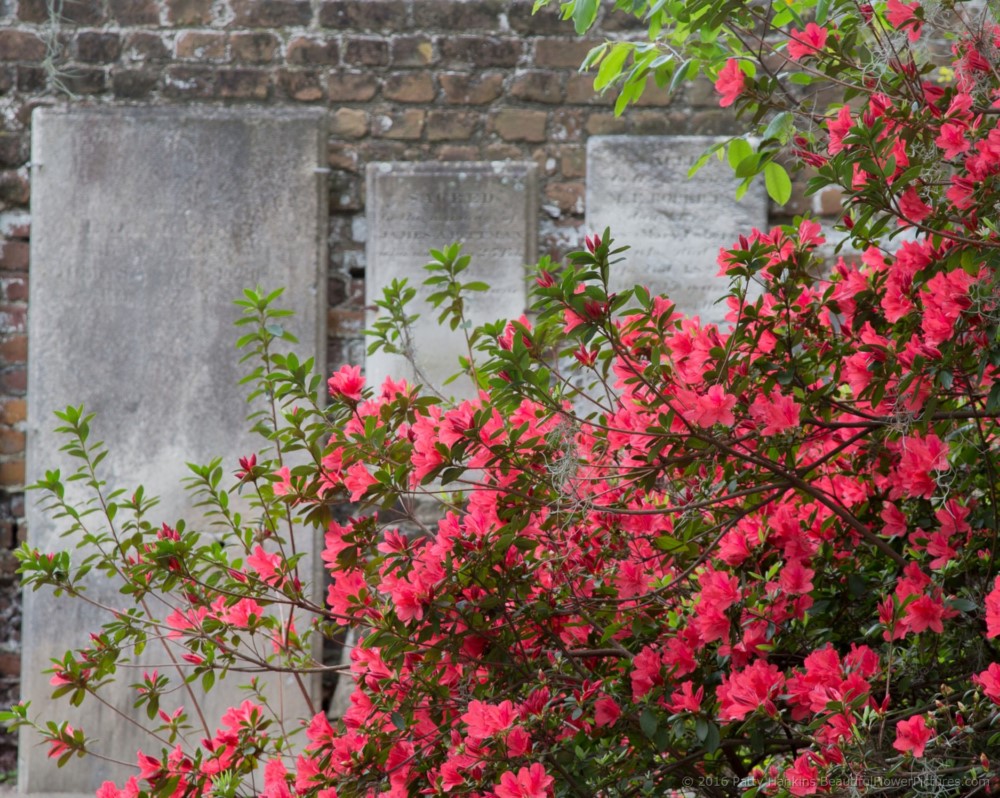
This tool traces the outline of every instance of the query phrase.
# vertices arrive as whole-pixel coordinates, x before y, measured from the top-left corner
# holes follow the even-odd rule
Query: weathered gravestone
[[[297,312],[289,326],[298,333],[303,356],[324,352],[325,195],[323,114],[187,108],[161,109],[116,108],[34,112],[33,141],[28,481],[57,466],[68,476],[77,463],[58,450],[65,440],[54,433],[54,411],[72,403],[96,412],[92,435],[111,451],[101,467],[110,487],[132,490],[140,483],[163,500],[150,517],[169,522],[197,515],[180,481],[189,474],[184,462],[204,463],[220,455],[227,473],[237,470],[237,457],[260,450],[264,441],[246,432],[245,388],[237,385],[247,368],[237,362],[234,301],[245,287],[286,287],[281,303]],[[35,716],[66,720],[100,742],[95,749],[133,763],[137,748],[158,753],[162,745],[89,698],[78,711],[50,698],[49,660],[83,644],[109,617],[79,601],[53,598],[49,589],[25,594],[22,691]],[[60,771],[30,730],[20,740],[19,790],[25,793],[92,795],[105,778],[121,781],[135,772],[95,758],[74,759]],[[29,544],[45,552],[73,546],[76,541],[59,538],[60,525],[42,513],[32,494],[28,503]],[[235,687],[250,680],[247,674],[231,673],[209,696],[207,716],[213,733],[224,708],[248,696]],[[273,675],[267,686],[274,705],[293,717],[304,717],[307,705],[292,679]],[[142,669],[119,668],[116,708],[132,716],[135,693],[126,686],[141,679]],[[131,608],[134,602],[102,577],[93,580],[89,595],[112,607]],[[172,671],[160,642],[150,640],[144,662]],[[190,703],[177,693],[169,698],[196,718]]]
[[[718,275],[717,259],[720,247],[730,248],[741,234],[748,235],[752,227],[764,228],[767,223],[767,197],[762,183],[753,184],[739,202],[734,197],[739,182],[728,165],[713,157],[689,180],[688,173],[703,152],[722,139],[702,136],[603,136],[589,138],[587,154],[587,226],[599,234],[609,225],[617,242],[632,247],[612,269],[612,288],[620,290],[641,283],[656,293],[666,294],[682,313],[699,316],[703,322],[723,323],[728,306],[714,303],[728,291],[728,278]]]
[[[469,356],[462,332],[439,324],[437,312],[424,299],[430,291],[421,285],[430,274],[422,267],[430,261],[428,252],[458,241],[473,259],[461,282],[484,281],[490,285],[489,292],[469,294],[466,308],[473,325],[503,318],[517,319],[525,310],[527,301],[525,265],[536,261],[537,202],[536,169],[533,163],[487,162],[442,164],[385,163],[369,165],[367,176],[367,211],[368,223],[366,303],[371,308],[392,280],[405,278],[419,292],[408,310],[421,315],[411,331],[418,374],[402,356],[379,352],[366,358],[367,384],[378,387],[387,376],[428,384],[446,394],[461,398],[475,395],[470,379],[464,377],[446,386],[445,381],[459,370],[459,356]],[[370,310],[368,320],[369,327],[377,316]]]

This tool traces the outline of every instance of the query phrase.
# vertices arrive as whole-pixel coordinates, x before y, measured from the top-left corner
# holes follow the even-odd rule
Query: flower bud
[[[596,233],[585,236],[585,244],[588,251],[593,254],[601,245],[601,239]]]

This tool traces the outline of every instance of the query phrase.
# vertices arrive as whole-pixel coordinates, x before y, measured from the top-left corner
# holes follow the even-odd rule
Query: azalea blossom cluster
[[[151,524],[144,495],[115,500],[101,539],[116,545],[101,566],[140,601],[155,590],[170,611],[147,614],[145,630],[174,646],[209,687],[215,670],[231,666],[296,673],[316,670],[313,637],[350,638],[350,707],[335,721],[317,707],[293,735],[260,694],[229,711],[214,731],[193,706],[159,707],[177,676],[149,672],[133,686],[163,745],[139,753],[135,778],[102,786],[101,798],[203,794],[385,798],[419,795],[525,798],[686,794],[808,797],[848,783],[856,793],[924,770],[961,775],[970,795],[991,786],[1000,752],[1000,576],[997,569],[1000,352],[996,277],[1000,82],[993,63],[999,29],[957,7],[949,80],[938,82],[924,37],[941,33],[945,18],[918,3],[786,2],[773,9],[731,0],[713,36],[699,33],[701,67],[714,74],[723,107],[774,113],[756,150],[728,149],[736,173],[764,170],[778,146],[813,171],[812,188],[838,186],[847,198],[842,226],[858,254],[826,259],[827,233],[811,219],[747,234],[718,253],[715,267],[731,280],[727,325],[704,324],[644,289],[611,291],[611,273],[627,254],[605,229],[563,264],[538,264],[531,316],[470,328],[463,315],[461,274],[467,262],[455,248],[433,253],[435,283],[449,302],[443,318],[467,333],[473,398],[451,402],[404,380],[368,386],[359,366],[345,366],[321,381],[294,357],[274,353],[273,296],[249,292],[242,304],[256,330],[244,339],[263,362],[253,376],[277,423],[264,449],[233,462],[234,489],[252,497],[260,517],[252,524],[233,513],[218,462],[195,472],[196,493],[228,530],[228,550],[186,528]],[[77,704],[103,689],[126,642],[141,634],[132,616],[114,622],[54,667],[53,686]],[[24,581],[83,595],[67,555],[23,549]],[[317,600],[293,543],[298,527],[320,529],[328,584]],[[71,407],[61,417],[95,489],[99,453],[87,441],[88,417]],[[38,728],[62,761],[93,747],[83,730],[55,724]],[[692,15],[710,28],[705,3],[644,5],[654,28]],[[405,292],[396,288],[376,347],[406,336]],[[851,91],[828,109],[800,90],[825,80]],[[67,511],[59,475],[40,481],[56,513]],[[565,4],[580,28],[593,3]],[[752,55],[750,32],[772,27]],[[8,720],[33,724],[22,706]],[[872,80],[871,53],[885,56]],[[792,67],[775,73],[775,51]]]

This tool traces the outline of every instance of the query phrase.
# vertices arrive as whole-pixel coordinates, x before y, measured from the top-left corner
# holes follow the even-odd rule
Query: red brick
[[[329,203],[332,211],[359,211],[363,208],[362,195],[362,182],[359,176],[353,173],[335,172],[330,174],[329,187],[330,191],[329,198]]]
[[[451,104],[474,105],[480,105],[489,103],[501,96],[503,89],[503,75],[499,73],[474,74],[466,73],[444,73],[439,76],[439,81],[444,94],[445,102]]]
[[[6,398],[0,405],[0,419],[2,419],[2,423],[12,426],[26,421],[27,404],[25,399],[21,398]]]
[[[584,147],[580,146],[569,146],[562,148],[560,156],[560,173],[565,178],[581,178],[585,176],[586,172],[586,152]]]
[[[512,30],[534,36],[550,34],[563,34],[572,31],[572,23],[562,20],[559,12],[558,5],[551,5],[541,9],[536,13],[532,13],[535,0],[514,0],[507,10],[508,22]]]
[[[345,63],[352,65],[377,66],[386,66],[389,61],[389,53],[388,44],[383,38],[357,37],[346,40],[344,58]]]
[[[22,275],[0,277],[0,298],[5,301],[13,302],[28,301],[28,282],[26,277]]]
[[[19,677],[21,672],[21,658],[19,653],[0,653],[0,674],[11,677]]]
[[[284,27],[308,26],[312,19],[312,10],[310,0],[232,0],[232,7],[234,14],[233,25],[241,27],[279,28]]]
[[[208,25],[212,20],[212,10],[213,0],[166,0],[168,22],[174,25],[183,26]]]
[[[368,129],[368,115],[366,111],[358,109],[341,108],[331,114],[329,122],[329,131],[332,136],[351,139],[355,139],[367,135]]]
[[[437,28],[447,30],[462,30],[481,29],[495,32],[499,27],[500,15],[504,10],[505,3],[500,0],[479,0],[473,3],[466,0],[423,0],[413,3],[414,27],[420,29]]]
[[[0,463],[0,484],[9,488],[23,486],[25,481],[25,465],[22,460]]]
[[[343,30],[379,30],[402,31],[409,27],[406,3],[401,0],[330,0],[321,5],[319,12],[319,26]]]
[[[118,23],[129,26],[138,25],[159,25],[159,9],[156,0],[109,0],[109,10],[112,16]]]
[[[383,96],[390,100],[407,103],[424,103],[432,101],[436,95],[436,91],[432,77],[428,72],[408,72],[391,74],[386,77],[383,86]]]
[[[238,33],[230,35],[230,45],[233,61],[257,64],[271,63],[278,53],[280,42],[273,33],[260,31],[262,32]]]
[[[545,141],[546,137],[547,113],[543,111],[536,111],[506,108],[499,111],[492,118],[492,129],[507,141],[517,141],[540,142]]]
[[[425,36],[400,36],[393,39],[391,43],[391,62],[394,67],[420,67],[427,66],[437,61],[432,40]]]
[[[634,111],[631,115],[633,130],[636,134],[654,135],[669,134],[675,132],[674,123],[667,114],[660,111]]]
[[[126,39],[123,50],[125,59],[135,61],[156,61],[167,60],[170,56],[170,51],[159,34],[139,31],[129,34]]]
[[[29,158],[29,138],[25,135],[0,132],[0,167],[17,168],[25,164]]]
[[[233,99],[266,99],[270,92],[270,74],[263,70],[245,69],[238,68],[221,70],[217,74],[216,93],[220,98]]]
[[[7,61],[19,61],[38,62],[44,60],[47,52],[47,47],[44,41],[38,36],[29,32],[10,29],[0,29],[0,60]]]
[[[0,334],[22,334],[26,332],[26,306],[23,304],[4,303],[0,305]]]
[[[817,196],[818,202],[818,209],[821,214],[828,216],[840,217],[844,211],[844,200],[842,190],[835,187],[831,187],[821,190]]]
[[[342,308],[331,308],[328,312],[328,334],[332,337],[346,337],[361,336],[365,327],[365,311]]]
[[[480,114],[468,111],[433,110],[428,113],[426,133],[429,141],[452,140],[464,140],[470,138],[476,129]]]
[[[615,100],[615,94],[610,91],[601,94],[595,91],[593,87],[594,78],[593,74],[574,74],[569,76],[566,89],[566,102],[572,104],[591,104],[612,105]]]
[[[647,26],[641,18],[623,11],[606,7],[603,18],[600,22],[601,30],[605,32],[634,31],[647,31]]]
[[[330,167],[336,169],[357,172],[359,169],[359,155],[356,148],[352,146],[335,142],[328,144],[328,155],[327,160]]]
[[[512,67],[517,64],[522,50],[522,42],[516,39],[480,36],[452,36],[443,38],[438,42],[442,59],[454,66],[495,67]]]
[[[564,213],[579,215],[584,213],[585,193],[585,184],[581,182],[569,182],[563,183],[549,182],[545,189],[545,197],[554,204]]]
[[[378,79],[370,72],[335,71],[330,73],[328,80],[328,96],[331,101],[350,101],[363,102],[371,99],[378,90]]]
[[[49,74],[44,67],[24,64],[17,64],[16,69],[16,83],[18,91],[27,94],[39,93],[47,90]],[[18,111],[19,116],[23,114],[25,123],[30,120],[30,110],[31,102]]]
[[[76,67],[70,72],[60,75],[60,81],[72,94],[100,94],[106,91],[108,74],[105,69],[97,67],[86,68],[82,67]]]
[[[474,146],[460,145],[444,145],[438,148],[436,155],[436,159],[442,161],[471,161],[480,159],[481,154],[478,148]]]
[[[11,454],[23,453],[25,448],[25,437],[24,433],[18,430],[0,428],[0,454],[10,455]]]
[[[587,119],[585,126],[586,132],[591,135],[603,135],[623,133],[627,131],[628,125],[626,118],[621,117],[617,117],[612,113],[605,113],[591,113]]]
[[[29,260],[29,245],[27,241],[15,240],[8,240],[0,243],[0,267],[3,271],[24,272],[28,272]]]
[[[24,395],[27,387],[27,369],[23,366],[14,366],[0,373],[0,390],[9,395]]]
[[[113,94],[117,97],[124,99],[139,99],[147,97],[158,85],[161,74],[161,70],[151,67],[145,67],[137,69],[113,69],[111,77]]]
[[[592,40],[564,39],[552,39],[546,38],[536,40],[534,63],[537,67],[567,68],[576,69],[582,64],[590,50],[602,42]]]
[[[9,336],[3,336],[0,342],[0,361],[5,365],[25,365],[27,362],[28,343],[26,335],[11,335]]]
[[[550,131],[550,138],[557,142],[575,141],[581,139],[587,111],[581,109],[559,107],[552,112]]]
[[[340,48],[336,39],[316,39],[304,37],[297,37],[290,42],[287,49],[286,60],[291,65],[317,65],[338,64],[340,57]]]
[[[520,147],[510,144],[498,142],[494,142],[484,147],[483,152],[483,158],[486,160],[516,160],[523,159],[523,152]]]
[[[84,31],[77,34],[75,42],[77,59],[86,63],[113,63],[120,57],[122,48],[120,36],[116,33],[96,31]]]
[[[184,31],[177,37],[175,50],[178,58],[185,59],[195,59],[201,61],[220,61],[226,58],[226,36],[218,32],[192,31]]]
[[[300,102],[314,102],[324,99],[324,93],[319,74],[311,70],[294,70],[284,69],[278,73],[278,85],[283,95]]]
[[[654,80],[649,79],[642,95],[634,104],[638,107],[664,107],[670,105],[673,99],[668,87],[659,87]]]
[[[170,97],[177,97],[206,98],[213,96],[215,85],[215,74],[211,68],[196,66],[170,66],[167,71],[165,90],[166,95]]]
[[[372,129],[373,135],[378,137],[399,140],[412,140],[419,139],[422,135],[426,115],[425,111],[418,109],[409,109],[401,111],[397,111],[374,115]]]
[[[560,74],[547,71],[534,70],[518,73],[511,84],[509,93],[512,97],[529,102],[549,103],[554,104],[560,103],[563,98],[563,79]]]
[[[61,21],[76,25],[97,25],[102,24],[107,20],[103,8],[104,4],[95,0],[64,0],[61,9]],[[47,0],[18,0],[18,18],[22,21],[46,24],[50,23],[50,15],[49,4]]]

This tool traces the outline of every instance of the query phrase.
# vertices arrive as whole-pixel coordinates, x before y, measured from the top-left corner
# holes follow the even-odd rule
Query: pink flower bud
[[[596,233],[585,236],[585,245],[589,252],[593,254],[601,245],[601,239]]]

